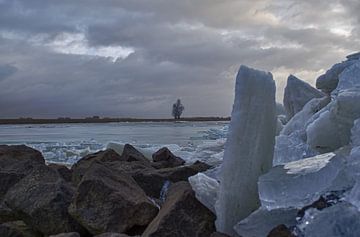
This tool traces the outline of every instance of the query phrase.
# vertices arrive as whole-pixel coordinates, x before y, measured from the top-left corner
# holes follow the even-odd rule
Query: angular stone
[[[153,161],[155,162],[156,168],[170,168],[184,165],[185,163],[185,161],[179,157],[175,156],[168,148],[164,147],[159,150],[152,155]]]
[[[285,90],[283,103],[289,119],[302,110],[305,105],[311,100],[315,98],[321,98],[325,96],[325,94],[318,90],[314,88],[309,84],[303,81],[292,75],[288,76],[287,85]]]
[[[32,228],[39,231],[45,235],[57,234],[67,232],[72,232],[87,233],[69,214],[67,209],[73,197],[74,190],[62,179],[56,171],[44,165],[36,168],[28,175],[9,190],[4,198],[5,202],[19,218]]]
[[[63,233],[55,235],[48,236],[51,237],[81,237],[79,233],[75,232],[71,232],[69,233]]]
[[[149,199],[144,192],[130,176],[116,171],[98,163],[93,163],[83,177],[79,185],[74,199],[69,209],[70,214],[77,220],[93,235],[109,232],[125,233],[135,227],[140,226],[147,226],[156,215],[159,210]]]
[[[10,222],[4,223],[0,225],[0,236],[3,237],[42,237],[42,234],[33,230],[22,221],[13,221],[15,222]]]
[[[268,233],[267,237],[295,237],[287,227],[288,226],[281,224],[283,225],[280,225],[271,230],[269,234]]]
[[[107,149],[107,150],[98,152],[93,154],[90,154],[86,156],[81,159],[71,167],[72,175],[72,181],[77,184],[80,182],[83,176],[89,168],[94,162],[102,162],[121,161],[123,160],[115,151],[111,149]]]
[[[5,195],[9,188],[13,186],[33,170],[33,168],[38,166],[45,165],[45,161],[41,153],[38,151],[23,145],[18,146],[14,146],[0,145],[0,199]]]
[[[126,144],[124,147],[121,157],[122,157],[122,160],[129,161],[129,162],[133,161],[150,162],[143,154],[130,144]]]
[[[57,170],[57,171],[62,178],[67,182],[71,182],[72,180],[72,172],[69,168],[64,165],[52,163],[47,165],[53,169]]]
[[[93,236],[96,237],[129,237],[129,236],[125,234],[115,233],[107,232],[109,233],[104,233],[99,235]]]
[[[215,218],[214,214],[199,202],[195,197],[194,192],[188,182],[179,182],[171,186],[165,203],[164,204],[156,218],[152,221],[143,234],[142,237],[181,237],[185,236],[202,237],[209,237],[215,230],[214,222]]]
[[[131,175],[134,179],[145,192],[150,196],[155,198],[159,198],[160,192],[162,188],[166,181],[175,182],[183,181],[187,181],[189,177],[193,176],[200,172],[203,172],[212,167],[200,161],[198,161],[193,164],[188,166],[174,167],[175,168],[156,169],[158,170],[153,169],[143,170]]]
[[[271,74],[241,66],[236,81],[235,98],[227,141],[225,148],[224,157],[220,181],[219,201],[216,208],[217,216],[216,226],[218,231],[234,236],[233,226],[258,208],[260,204],[258,196],[257,180],[259,176],[267,172],[272,166],[275,141],[276,125],[275,83]]]

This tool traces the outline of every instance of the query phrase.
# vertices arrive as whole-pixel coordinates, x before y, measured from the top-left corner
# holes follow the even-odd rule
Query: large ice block
[[[356,207],[346,203],[339,203],[339,204],[332,206],[321,211],[314,215],[313,219],[309,219],[309,222],[305,229],[304,236],[309,237],[358,237],[360,232],[360,214]]]
[[[268,210],[264,208],[261,208],[254,212],[248,217],[237,224],[234,228],[237,234],[240,236],[263,237],[268,235],[271,230],[279,225],[283,224],[289,227],[296,225],[296,218],[298,211],[297,209],[280,209]]]
[[[259,193],[262,205],[268,209],[287,208],[291,207],[300,208],[310,204],[319,198],[322,193],[326,192],[328,187],[330,187],[340,171],[343,167],[343,161],[333,153],[328,153],[297,161],[291,162],[281,166],[277,166],[273,168],[266,174],[259,178]]]
[[[306,103],[315,98],[320,98],[325,96],[325,94],[313,87],[309,84],[303,81],[292,75],[290,75],[287,80],[287,85],[285,89],[284,96],[284,101],[283,99],[285,109],[287,113],[289,119],[302,110]]]
[[[258,196],[257,180],[259,176],[265,173],[271,168],[274,149],[276,126],[275,84],[271,74],[261,71],[251,69],[245,66],[241,66],[236,79],[235,100],[232,113],[229,132],[225,147],[224,158],[220,181],[220,187],[219,200],[216,206],[217,219],[216,224],[218,231],[234,236],[235,234],[233,226],[258,208],[260,204]]]

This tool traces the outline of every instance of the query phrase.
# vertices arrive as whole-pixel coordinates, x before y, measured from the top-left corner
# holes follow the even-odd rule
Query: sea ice
[[[339,79],[339,75],[348,67],[355,63],[357,61],[351,60],[343,62],[334,65],[324,74],[319,77],[316,82],[316,88],[317,88],[328,94],[330,94],[338,85]]]
[[[319,212],[315,215],[309,220],[304,233],[306,237],[358,237],[360,232],[360,214],[356,207],[346,203],[340,203],[330,207],[323,210]]]
[[[196,198],[204,205],[208,208],[214,213],[215,213],[215,204],[217,200],[218,196],[219,186],[219,182],[216,180],[202,173],[198,173],[198,174],[189,178],[189,182],[195,192]]]
[[[340,91],[347,89],[357,88],[360,89],[360,61],[357,62],[347,68],[340,74],[339,78],[339,82],[337,87],[336,90],[333,91],[332,94],[335,95]]]
[[[296,225],[296,219],[298,211],[297,209],[278,209],[268,210],[264,208],[260,208],[245,219],[236,224],[234,228],[237,234],[241,236],[262,237],[267,236],[270,231],[274,228],[281,224],[283,224],[289,227]]]
[[[273,168],[266,174],[259,178],[259,194],[262,205],[268,209],[287,208],[291,207],[298,208],[308,205],[318,199],[323,192],[327,191],[328,188],[336,178],[343,165],[342,160],[333,153],[328,153],[297,161],[291,162],[281,166],[277,166]]]
[[[225,146],[224,157],[221,174],[219,199],[216,205],[217,220],[216,222],[217,230],[232,236],[236,235],[233,228],[234,225],[246,217],[259,207],[257,181],[259,176],[265,173],[271,168],[273,156],[275,139],[276,125],[275,85],[272,74],[252,69],[245,66],[241,66],[236,79],[235,98],[227,141]]]
[[[315,98],[320,98],[325,96],[325,94],[318,90],[314,88],[309,84],[303,81],[292,75],[290,75],[287,81],[287,85],[285,89],[284,98],[283,103],[284,101],[284,106],[287,113],[288,118],[290,119],[296,114],[303,109],[304,106],[311,100]]]
[[[306,130],[307,138],[307,142],[311,148],[316,149],[323,153],[335,150],[350,143],[351,133],[351,129],[355,120],[360,117],[360,100],[360,90],[355,88],[342,91],[340,91],[338,95],[319,115],[317,119],[316,119],[308,125]]]
[[[351,143],[352,147],[355,147],[360,146],[360,119],[358,119],[354,121],[354,125],[352,129],[351,130]]]
[[[284,135],[280,135],[276,137],[276,142],[274,154],[273,166],[284,164],[290,162],[299,160],[317,155],[319,153],[315,151],[309,147],[309,145],[304,142],[300,137],[302,137],[297,133],[295,132],[288,136]]]

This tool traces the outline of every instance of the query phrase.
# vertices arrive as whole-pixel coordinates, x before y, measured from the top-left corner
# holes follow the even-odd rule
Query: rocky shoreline
[[[184,160],[172,154],[166,147],[153,154],[153,161],[149,160],[131,145],[126,145],[122,154],[118,154],[113,150],[109,149],[85,156],[70,168],[57,164],[46,164],[42,154],[38,151],[22,145],[18,146],[1,145],[0,153],[0,237],[24,237],[61,236],[65,237],[94,236],[102,237],[149,236],[155,237],[178,236],[224,236],[215,232],[215,215],[195,198],[195,194],[188,182],[188,177],[207,170],[212,167],[199,161],[187,166]]]

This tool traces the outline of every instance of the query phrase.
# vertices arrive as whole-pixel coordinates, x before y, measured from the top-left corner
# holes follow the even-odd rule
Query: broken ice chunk
[[[280,209],[268,210],[264,208],[260,208],[245,219],[239,222],[234,228],[238,235],[242,236],[261,237],[267,236],[268,233],[275,227],[281,224],[283,224],[288,227],[296,225],[296,218],[298,210],[296,209]]]
[[[358,237],[360,232],[360,213],[357,208],[349,204],[345,203],[341,203],[325,209],[319,212],[310,219],[309,220],[304,233],[306,237]]]
[[[268,209],[285,208],[292,207],[296,208],[305,206],[313,202],[319,198],[321,194],[327,190],[335,179],[343,166],[342,160],[333,153],[328,153],[313,157],[288,163],[285,165],[274,167],[266,174],[260,177],[258,182],[259,188],[259,194],[262,205]]]
[[[215,204],[216,202],[218,197],[219,185],[218,181],[202,173],[198,173],[198,174],[189,178],[189,183],[191,184],[192,188],[195,192],[196,198],[204,205],[208,208],[214,213],[215,213]]]

